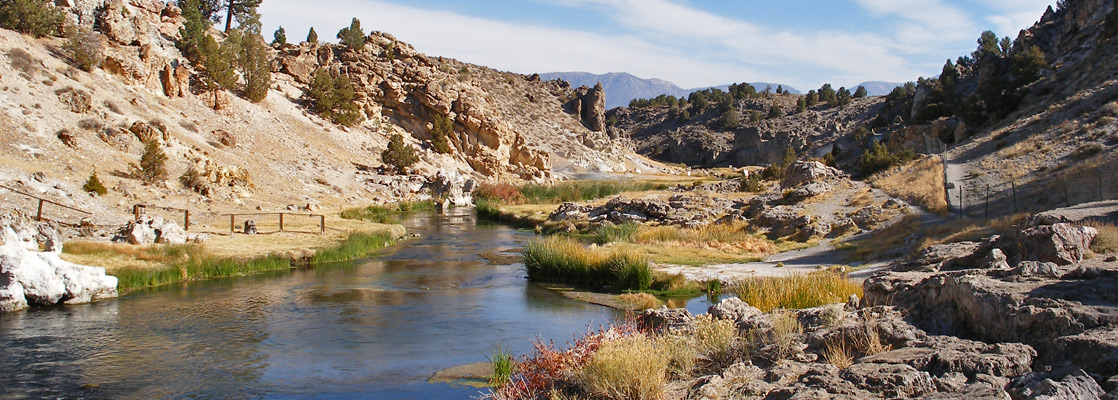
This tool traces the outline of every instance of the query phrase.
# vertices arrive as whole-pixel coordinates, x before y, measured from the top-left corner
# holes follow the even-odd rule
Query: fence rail
[[[60,207],[86,215],[93,215],[92,213],[84,210],[69,206],[38,196],[24,192],[14,188],[3,185],[0,185],[0,188],[6,189],[17,194],[34,199],[38,201],[35,221],[51,221],[43,216],[44,208],[45,203]],[[54,221],[56,222],[69,224],[75,226],[80,226],[82,223],[69,223],[61,221]]]
[[[260,212],[256,213],[239,213],[221,214],[230,218],[230,228],[229,233],[231,235],[236,233],[237,217],[270,216],[278,216],[278,231],[269,233],[287,232],[302,233],[316,233],[314,232],[309,232],[285,230],[285,216],[299,216],[317,218],[319,230],[316,234],[324,235],[327,229],[331,229],[326,226],[326,222],[325,215],[319,214],[308,214],[280,212]]]
[[[1020,179],[998,184],[984,184],[971,177],[958,182],[947,182],[946,193],[955,213],[961,218],[992,218],[1026,212],[1069,206],[1091,202],[1115,199],[1118,195],[1118,171],[1111,167],[1102,166],[1094,168],[1054,172],[1031,179]]]

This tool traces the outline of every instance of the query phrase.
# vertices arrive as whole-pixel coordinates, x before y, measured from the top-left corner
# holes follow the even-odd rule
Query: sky
[[[904,82],[937,75],[946,61],[974,51],[980,33],[987,30],[1016,39],[1019,31],[1034,24],[1054,0],[485,0],[264,0],[260,7],[265,35],[269,39],[277,26],[283,26],[290,42],[302,41],[312,25],[322,40],[336,41],[335,34],[356,16],[365,31],[386,31],[429,56],[442,56],[506,71],[521,73],[582,71],[594,73],[627,72],[642,78],[660,78],[687,88],[760,81],[783,83],[805,91],[829,83],[837,87],[868,81]]]

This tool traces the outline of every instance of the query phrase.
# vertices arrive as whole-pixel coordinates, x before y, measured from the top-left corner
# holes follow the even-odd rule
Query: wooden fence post
[[[320,215],[320,235],[324,235],[325,233],[325,215]]]
[[[959,217],[962,218],[964,217],[964,207],[965,209],[964,200],[964,190],[961,184],[959,187]]]
[[[231,236],[234,234],[235,228],[234,229],[235,223],[235,216],[234,214],[230,214],[230,232]]]
[[[283,213],[279,213],[279,231],[282,232],[284,231],[284,218],[285,214]]]
[[[43,199],[38,199],[38,208],[37,212],[36,221],[41,222],[42,220],[42,213],[43,209],[44,201]]]
[[[190,225],[190,211],[188,210],[184,210],[184,229],[185,231],[189,231]]]

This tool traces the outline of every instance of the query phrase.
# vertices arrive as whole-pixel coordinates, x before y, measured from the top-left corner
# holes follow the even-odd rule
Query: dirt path
[[[960,207],[965,205],[960,205],[959,191],[963,184],[963,180],[966,176],[963,165],[952,158],[952,151],[941,153],[941,157],[945,166],[945,187],[950,213],[953,215],[959,215]]]

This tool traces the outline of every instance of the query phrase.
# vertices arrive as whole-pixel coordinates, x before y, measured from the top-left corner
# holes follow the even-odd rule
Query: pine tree
[[[226,11],[226,21],[225,32],[231,31],[233,18],[237,18],[240,23],[244,26],[246,21],[252,21],[254,18],[258,24],[259,16],[255,13],[262,0],[226,0],[223,6]]]
[[[854,98],[862,98],[867,97],[868,93],[864,86],[859,86],[856,90],[853,95]]]
[[[405,172],[408,167],[415,164],[418,160],[417,150],[413,146],[405,144],[401,135],[392,133],[388,146],[381,154],[381,159],[383,163],[397,173]]]
[[[204,6],[197,0],[180,0],[179,5],[182,11],[183,26],[180,30],[181,39],[175,44],[191,63],[196,65],[200,64],[202,58],[200,53],[200,49],[206,35],[205,33],[211,21],[205,15],[203,11]]]
[[[160,147],[157,141],[153,139],[145,142],[139,166],[132,164],[133,172],[133,176],[139,179],[145,184],[150,184],[166,178],[165,164],[167,157]]]
[[[314,75],[308,89],[307,96],[314,111],[323,117],[329,119],[333,122],[345,126],[352,126],[362,121],[364,116],[353,100],[355,96],[355,91],[349,79],[344,75],[334,78],[324,69],[319,68]]]
[[[274,33],[274,39],[272,43],[274,45],[287,45],[287,40],[284,28],[280,25]]]
[[[263,38],[256,35],[251,35],[244,40],[241,46],[241,52],[238,62],[245,84],[244,92],[247,99],[254,103],[259,103],[267,96],[271,81],[271,61]]]
[[[65,19],[62,11],[53,5],[53,1],[45,0],[6,0],[0,3],[0,27],[10,29],[36,37],[42,37],[50,35],[58,35]]]
[[[356,18],[353,18],[349,27],[340,30],[337,35],[343,45],[347,46],[349,49],[357,51],[363,49],[367,38],[361,27],[360,21]]]
[[[306,40],[306,42],[314,44],[317,44],[319,39],[317,34],[314,28],[312,26],[309,30]]]
[[[235,64],[237,50],[235,40],[228,40],[220,46],[213,37],[206,36],[203,40],[200,52],[202,60],[199,70],[203,89],[212,93],[214,101],[214,110],[221,109],[219,95],[220,91],[231,89],[236,85],[237,79]]]

